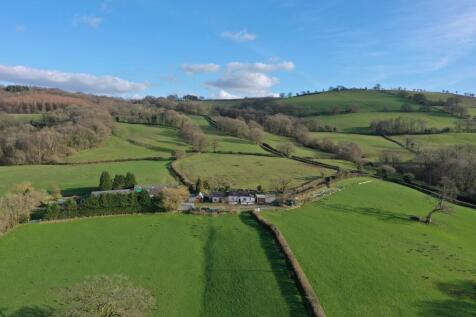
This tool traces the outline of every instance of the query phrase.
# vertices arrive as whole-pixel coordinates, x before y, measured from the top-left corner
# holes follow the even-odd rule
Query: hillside
[[[476,312],[476,305],[474,301],[474,286],[476,282],[476,250],[474,246],[476,242],[476,218],[473,210],[457,207],[451,215],[440,214],[436,217],[434,226],[429,226],[410,220],[411,215],[424,216],[432,207],[430,201],[421,193],[398,185],[367,178],[357,178],[337,183],[338,191],[326,198],[291,211],[265,213],[265,217],[281,229],[303,267],[329,316],[470,316]]]

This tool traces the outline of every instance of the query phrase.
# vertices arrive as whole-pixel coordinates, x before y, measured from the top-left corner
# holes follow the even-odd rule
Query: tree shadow
[[[461,280],[452,283],[442,282],[437,283],[437,288],[443,293],[451,297],[453,299],[430,301],[422,301],[419,305],[419,315],[422,316],[441,317],[452,316],[465,317],[476,316],[476,282],[472,281]]]
[[[61,192],[62,196],[66,197],[75,196],[75,195],[80,196],[88,194],[93,191],[99,190],[98,189],[98,187],[79,187],[75,188],[69,188],[61,190]]]
[[[241,213],[239,216],[240,220],[246,225],[251,227],[259,233],[260,243],[272,268],[273,273],[278,283],[282,295],[288,305],[290,316],[307,316],[307,308],[296,281],[293,275],[290,267],[276,242],[270,233],[248,213]]]
[[[56,311],[52,307],[44,306],[26,306],[18,309],[10,313],[7,313],[7,309],[5,308],[1,308],[0,306],[0,317],[50,317],[54,316]]]
[[[380,220],[389,222],[398,223],[404,223],[415,222],[410,218],[414,215],[393,212],[388,210],[370,207],[348,207],[347,205],[337,204],[326,204],[326,206],[333,209],[333,211],[347,213],[353,213],[366,216],[373,217]]]

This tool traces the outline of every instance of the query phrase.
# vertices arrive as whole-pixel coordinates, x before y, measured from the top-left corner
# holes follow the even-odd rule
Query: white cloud
[[[9,66],[0,64],[0,81],[13,82],[11,83],[57,88],[75,92],[78,91],[89,93],[106,94],[116,95],[114,94],[123,94],[142,91],[148,87],[148,83],[138,83],[132,82],[113,76],[96,76],[91,74],[79,73],[69,73],[52,70],[37,69],[24,66]]]
[[[231,94],[224,90],[220,90],[216,93],[213,93],[211,96],[212,99],[239,99],[242,97]]]
[[[204,73],[209,73],[218,72],[220,69],[220,65],[211,63],[207,64],[183,64],[181,67],[183,71],[189,74]]]
[[[75,26],[84,25],[88,26],[92,28],[98,28],[102,22],[104,20],[100,17],[91,15],[75,15],[73,19],[73,25]]]
[[[245,28],[243,30],[236,32],[222,32],[221,35],[222,37],[238,42],[253,41],[257,38],[256,34],[248,32]]]
[[[217,98],[227,99],[241,97],[252,97],[275,96],[276,94],[272,92],[272,88],[280,82],[278,78],[269,74],[278,71],[290,71],[294,69],[294,63],[285,61],[278,61],[270,63],[250,63],[232,62],[227,64],[225,71],[221,77],[215,80],[206,82],[207,86],[218,90],[218,93],[212,94]]]
[[[280,62],[278,61],[274,63],[248,63],[234,62],[228,63],[227,68],[230,71],[236,71],[243,70],[251,72],[257,72],[266,73],[278,71],[289,71],[293,70],[295,66],[293,62],[288,61],[284,61]]]

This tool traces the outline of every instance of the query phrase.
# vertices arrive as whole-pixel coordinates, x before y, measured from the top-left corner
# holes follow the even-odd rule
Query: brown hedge
[[[295,256],[294,255],[289,245],[284,236],[276,226],[272,224],[262,217],[255,211],[250,212],[258,222],[266,228],[270,230],[285,256],[293,271],[294,275],[310,309],[311,315],[317,317],[326,317],[326,314],[313,288]]]

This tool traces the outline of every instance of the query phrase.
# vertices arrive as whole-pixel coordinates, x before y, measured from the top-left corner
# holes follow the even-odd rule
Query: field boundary
[[[24,165],[57,165],[61,166],[74,165],[91,165],[95,164],[123,162],[140,161],[169,161],[173,158],[161,157],[144,157],[140,158],[126,158],[122,159],[106,160],[91,161],[77,162],[47,162],[39,164],[23,164]],[[17,164],[17,165],[21,165],[21,164]]]
[[[179,170],[175,165],[175,163],[178,161],[176,160],[175,160],[171,162],[169,166],[169,170],[170,170],[172,175],[181,182],[181,183],[189,188],[193,188],[194,184],[183,174],[179,171]]]
[[[295,277],[301,291],[302,291],[305,298],[310,309],[311,315],[315,317],[326,317],[326,314],[313,288],[289,245],[284,236],[277,227],[259,215],[256,211],[252,211],[251,214],[259,223],[272,233],[275,240],[278,244],[286,259],[292,269],[293,274]]]
[[[407,147],[400,142],[396,140],[395,140],[388,136],[383,134],[379,135],[386,140],[395,144],[410,152],[414,154],[418,154],[418,152],[414,150]]]

